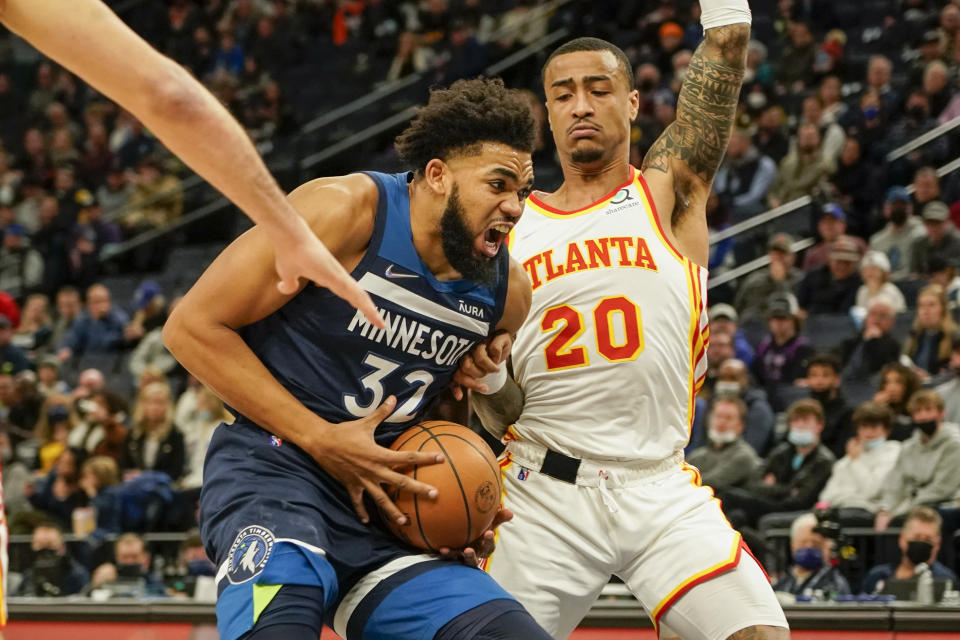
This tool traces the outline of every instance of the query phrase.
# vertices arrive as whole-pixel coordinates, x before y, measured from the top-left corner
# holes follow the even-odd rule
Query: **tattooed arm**
[[[673,238],[681,251],[697,263],[706,265],[709,250],[705,213],[706,203],[713,180],[723,158],[732,129],[746,62],[746,50],[750,35],[750,24],[738,23],[707,29],[705,38],[693,56],[680,92],[675,122],[668,127],[647,153],[642,168],[644,176],[650,187],[657,209],[664,218],[669,211]]]

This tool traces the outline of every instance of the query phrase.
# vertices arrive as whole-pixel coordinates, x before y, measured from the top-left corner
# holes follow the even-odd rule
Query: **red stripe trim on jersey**
[[[622,184],[619,185],[607,194],[592,203],[578,209],[570,211],[561,210],[544,203],[536,194],[544,192],[533,192],[528,197],[529,201],[538,207],[556,215],[571,215],[579,213],[603,203],[613,198],[620,190],[630,186],[635,180],[635,176],[640,173],[631,165],[629,178]]]
[[[637,181],[641,187],[648,201],[653,220],[657,228],[659,236],[670,252],[674,254],[678,259],[682,258],[682,254],[673,244],[665,232],[658,212],[648,186],[643,177],[642,172],[637,171]]]
[[[687,444],[690,441],[695,413],[695,404],[696,394],[695,375],[697,361],[695,357],[697,337],[699,333],[699,322],[697,289],[693,275],[692,264],[689,260],[681,258],[685,264],[688,280],[688,292],[691,316],[690,321],[690,352],[688,384],[688,435]]]
[[[669,594],[655,609],[652,616],[655,627],[659,632],[660,620],[670,607],[691,589],[699,584],[718,576],[736,567],[739,562],[742,548],[741,542],[742,538],[739,533],[735,533],[736,538],[734,548],[730,557],[726,560],[697,574],[686,580]]]

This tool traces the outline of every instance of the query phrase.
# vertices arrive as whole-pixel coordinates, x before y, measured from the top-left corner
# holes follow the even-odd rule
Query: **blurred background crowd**
[[[954,581],[960,488],[960,175],[947,164],[958,156],[960,138],[946,125],[960,117],[960,3],[934,0],[753,0],[754,26],[739,117],[707,211],[712,233],[709,374],[698,401],[688,455],[787,591],[874,592],[892,575],[903,577],[919,564],[933,564],[936,575]],[[216,397],[190,377],[165,350],[160,334],[166,315],[203,267],[243,226],[243,219],[171,156],[137,120],[9,33],[0,32],[0,444],[8,519],[15,534],[31,534],[30,548],[14,553],[15,593],[46,596],[89,592],[133,577],[153,596],[176,590],[214,572],[196,536],[187,532],[152,556],[140,534],[192,530],[209,435],[229,415]],[[554,46],[576,35],[596,35],[621,45],[633,62],[642,110],[633,127],[631,153],[635,166],[675,115],[678,91],[701,35],[698,3],[687,0],[130,0],[108,2],[136,31],[203,81],[248,130],[285,188],[314,177],[363,169],[398,170],[392,139],[430,87],[486,72],[502,75],[509,86],[526,90],[542,131],[535,156],[538,188],[549,191],[561,181],[539,87],[539,67]],[[844,547],[833,527],[897,532],[837,561]],[[433,410],[447,418],[469,421],[465,407],[447,399]],[[789,554],[772,543],[778,537],[792,544]],[[930,131],[929,142],[903,149]]]

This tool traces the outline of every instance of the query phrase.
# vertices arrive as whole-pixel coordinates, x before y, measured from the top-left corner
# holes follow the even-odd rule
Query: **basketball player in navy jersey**
[[[399,473],[412,465],[443,461],[437,454],[392,451],[384,448],[417,420],[448,385],[463,353],[498,331],[516,332],[528,310],[531,288],[522,268],[509,260],[503,240],[521,214],[532,183],[533,120],[523,98],[496,80],[477,79],[436,91],[396,145],[410,172],[393,175],[366,173],[311,181],[290,194],[290,201],[337,259],[375,299],[387,326],[380,330],[347,303],[313,284],[286,296],[272,286],[274,254],[262,231],[253,228],[228,247],[191,289],[165,325],[165,343],[187,368],[232,406],[237,421],[214,432],[205,465],[200,517],[205,546],[218,565],[218,628],[222,640],[316,640],[325,622],[348,640],[371,638],[461,640],[550,638],[487,574],[461,563],[405,548],[380,525],[381,516],[406,521],[385,493],[383,483],[431,497],[437,490]]]

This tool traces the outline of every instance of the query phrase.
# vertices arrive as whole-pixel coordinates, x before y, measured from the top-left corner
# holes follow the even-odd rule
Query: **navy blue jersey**
[[[482,286],[466,280],[438,282],[420,258],[412,242],[408,190],[409,174],[367,173],[378,185],[379,201],[375,227],[367,252],[352,274],[373,297],[388,325],[383,331],[368,323],[362,314],[326,289],[312,284],[271,315],[240,330],[241,336],[274,376],[305,405],[326,420],[337,423],[361,418],[373,412],[389,394],[397,396],[397,408],[375,432],[378,443],[388,444],[413,423],[449,384],[460,357],[491,333],[502,315],[508,282],[509,261],[505,248],[497,258],[495,286]]]

